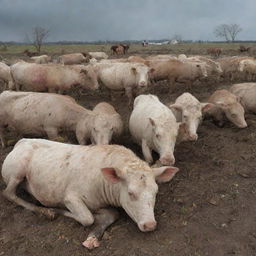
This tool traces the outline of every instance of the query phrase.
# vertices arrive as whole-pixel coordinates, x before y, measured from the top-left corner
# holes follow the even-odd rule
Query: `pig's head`
[[[151,125],[152,129],[152,139],[155,149],[159,154],[160,155],[160,159],[159,159],[162,165],[171,165],[175,163],[175,159],[173,154],[177,136],[179,128],[179,124],[175,122],[172,125],[171,123],[167,121],[163,123],[156,122],[153,118],[149,118],[149,125]]]
[[[156,197],[158,190],[158,186],[156,182],[169,182],[180,169],[173,167],[165,166],[158,168],[152,168],[151,171],[149,166],[145,171],[140,167],[137,169],[134,165],[133,167],[121,169],[115,168],[104,168],[101,170],[104,177],[110,185],[114,186],[118,186],[119,192],[119,202],[126,212],[136,223],[141,231],[144,232],[151,231],[155,229],[157,224],[154,214],[154,209]]]
[[[207,70],[205,63],[196,63],[195,62],[194,67],[196,71],[196,76],[200,78],[201,77],[205,78],[208,77]]]
[[[213,72],[220,74],[224,72],[223,71],[220,64],[216,62],[212,62],[213,66],[212,64],[213,70]]]
[[[112,138],[113,132],[114,132],[114,128],[113,124],[110,119],[104,118],[106,117],[99,115],[101,114],[96,114],[95,113],[94,118],[91,123],[91,142],[98,145],[100,144],[104,145],[105,144],[109,144]]]
[[[149,79],[149,75],[154,72],[154,69],[151,68],[151,69],[147,66],[143,64],[138,64],[131,67],[131,71],[134,76],[135,76],[136,80],[136,84],[138,87],[143,89],[144,88],[148,86]]]
[[[242,62],[241,60],[238,66],[238,71],[243,72],[247,64],[247,61],[246,60],[242,60]]]
[[[96,72],[94,71],[93,67],[88,66],[86,67],[81,69],[80,72],[80,77],[82,82],[81,84],[83,88],[88,89],[95,90],[99,88],[99,85]]]
[[[180,104],[175,103],[169,106],[170,108],[174,113],[178,121],[181,121],[184,125],[185,123],[186,136],[187,134],[186,138],[181,139],[184,141],[187,140],[192,141],[196,141],[198,138],[197,131],[198,127],[202,120],[202,112],[212,104],[208,103],[202,103],[198,102],[198,104],[195,104],[188,106],[185,107]]]
[[[238,96],[236,101],[232,103],[216,102],[216,105],[220,107],[224,112],[228,120],[235,124],[236,126],[240,128],[244,128],[247,127],[247,124],[245,120],[244,114],[245,112],[243,106],[240,104]]]

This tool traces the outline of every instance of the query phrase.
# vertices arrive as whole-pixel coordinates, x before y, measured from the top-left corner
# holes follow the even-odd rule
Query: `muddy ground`
[[[158,227],[154,232],[146,233],[140,232],[135,224],[125,213],[121,211],[121,218],[109,228],[104,236],[100,247],[90,252],[81,245],[91,228],[85,228],[75,221],[66,217],[60,216],[52,222],[18,206],[8,201],[0,194],[0,256],[7,256],[83,255],[120,256],[124,255],[139,256],[173,255],[178,256],[220,256],[225,255],[256,256],[256,163],[255,159],[256,149],[256,116],[249,113],[246,117],[249,127],[245,129],[239,129],[228,123],[222,128],[218,128],[209,119],[203,122],[198,131],[199,139],[195,143],[187,142],[177,145],[175,150],[176,164],[180,171],[171,182],[160,186],[155,211]],[[215,89],[229,86],[225,83],[203,83],[194,85],[192,89],[181,84],[172,95],[169,94],[166,83],[160,83],[150,88],[150,93],[156,94],[165,103],[171,102],[184,91],[189,91],[201,100],[205,100]],[[101,101],[111,102],[108,92],[104,91],[99,94],[90,94],[75,98],[86,107],[91,108]],[[130,112],[127,107],[125,95],[118,94],[112,103],[127,122]],[[128,131],[118,142],[127,146],[141,156],[141,151],[139,147],[132,143]],[[6,149],[0,149],[0,161],[1,165],[8,152],[12,150],[11,146]],[[5,186],[0,177],[0,189],[3,190]]]

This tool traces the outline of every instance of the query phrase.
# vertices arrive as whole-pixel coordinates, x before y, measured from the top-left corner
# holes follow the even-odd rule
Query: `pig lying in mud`
[[[108,206],[122,207],[138,226],[141,231],[145,232],[154,230],[157,224],[154,214],[155,201],[158,190],[157,182],[161,183],[170,181],[179,169],[171,166],[165,166],[157,168],[152,168],[145,162],[141,160],[130,150],[118,145],[107,145],[85,146],[65,144],[41,139],[21,139],[7,156],[2,165],[2,177],[7,186],[3,193],[7,199],[29,210],[40,213],[51,219],[58,213],[76,220],[84,226],[96,224],[83,245],[90,249],[99,246],[99,240],[107,227],[113,223],[118,217],[118,211]],[[24,200],[16,195],[17,185],[23,183],[26,190],[44,206],[37,206]]]

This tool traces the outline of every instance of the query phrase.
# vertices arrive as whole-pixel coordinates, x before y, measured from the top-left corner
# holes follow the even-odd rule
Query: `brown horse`
[[[32,52],[27,49],[26,50],[25,49],[23,53],[29,57],[31,57],[39,55],[39,53],[37,52]]]
[[[219,57],[220,53],[221,55],[222,49],[218,48],[208,48],[207,51],[207,53],[216,57]]]
[[[117,44],[119,45],[115,45],[111,46],[111,51],[113,55],[115,54],[119,55],[126,54],[129,48],[129,45],[123,44]]]

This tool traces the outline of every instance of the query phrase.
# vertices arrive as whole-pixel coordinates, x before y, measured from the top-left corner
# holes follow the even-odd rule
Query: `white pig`
[[[142,150],[145,160],[149,163],[153,162],[151,151],[159,152],[161,164],[166,165],[174,164],[175,159],[173,154],[177,136],[178,136],[180,125],[181,124],[176,122],[176,118],[170,109],[159,101],[158,97],[153,95],[141,95],[135,98],[134,104],[134,108],[131,114],[129,122],[129,128],[130,132],[136,143],[142,146]]]
[[[90,249],[99,246],[99,240],[107,227],[113,223],[118,217],[118,212],[108,206],[122,207],[136,223],[141,231],[145,232],[154,230],[157,225],[154,214],[155,201],[158,188],[156,182],[166,182],[172,179],[179,168],[171,167],[150,168],[148,164],[140,159],[130,150],[122,146],[112,145],[83,146],[66,144],[40,139],[21,139],[8,155],[3,163],[2,170],[2,177],[7,186],[3,193],[6,198],[27,209],[43,214],[49,218],[53,219],[57,212],[74,219],[85,226],[92,225],[95,221],[96,226],[82,245]],[[29,193],[44,206],[53,208],[47,208],[29,203],[16,195],[17,186],[22,182]]]

